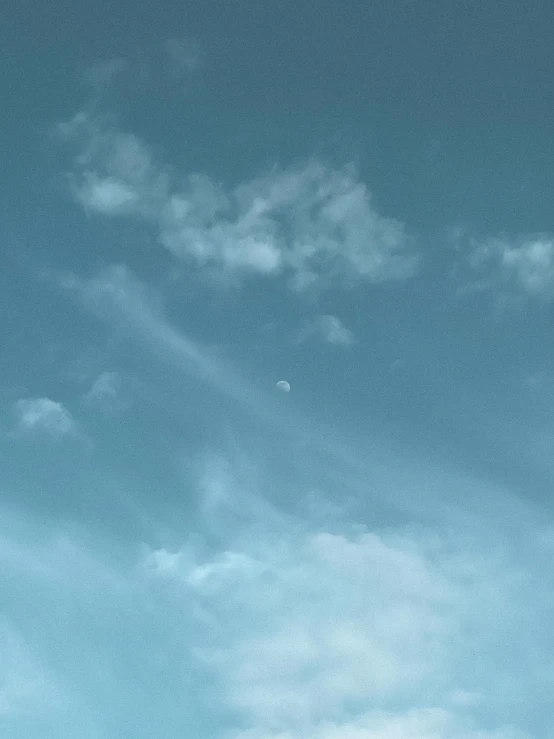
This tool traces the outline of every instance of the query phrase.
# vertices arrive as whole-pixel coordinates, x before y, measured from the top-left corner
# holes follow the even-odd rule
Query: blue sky
[[[554,735],[551,701],[554,686],[553,557],[554,266],[553,9],[548,2],[312,2],[56,3],[3,9],[0,27],[2,114],[0,322],[0,734],[7,739],[178,739],[546,739]],[[275,389],[279,380],[290,382],[290,394]]]

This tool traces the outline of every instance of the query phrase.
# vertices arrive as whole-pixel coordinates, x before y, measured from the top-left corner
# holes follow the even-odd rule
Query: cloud
[[[163,302],[155,291],[147,287],[126,266],[114,265],[88,280],[73,275],[44,272],[44,278],[55,282],[63,289],[73,293],[82,305],[111,328],[128,334],[157,356],[184,372],[236,402],[240,411],[249,414],[273,433],[279,433],[296,449],[318,453],[317,465],[331,465],[334,475],[358,476],[367,474],[364,451],[358,455],[345,445],[335,431],[303,415],[297,407],[287,409],[274,392],[274,380],[269,381],[266,391],[236,371],[231,362],[226,361],[170,323],[164,315]],[[378,436],[371,439],[372,450],[379,449],[385,454]],[[370,438],[369,428],[366,438]]]
[[[532,597],[541,579],[514,562],[495,530],[490,530],[487,542],[464,524],[455,531],[409,526],[384,529],[345,525],[334,533],[265,508],[262,522],[255,513],[242,529],[229,529],[215,552],[189,542],[180,549],[152,549],[144,559],[145,576],[178,611],[186,606],[194,621],[186,627],[194,636],[194,654],[217,679],[213,690],[236,718],[235,728],[226,735],[250,739],[337,739],[342,736],[363,739],[520,739],[528,735],[508,726],[518,711],[521,690],[534,690],[526,681],[543,680],[544,674],[533,673],[538,640],[549,639],[532,614],[537,613]],[[242,497],[231,474],[226,480],[227,498]],[[517,649],[517,655],[506,650],[506,643]],[[221,486],[220,471],[215,470],[217,484]]]
[[[529,732],[534,739],[550,736],[552,679],[548,633],[552,599],[550,584],[551,541],[530,550],[529,529],[522,525],[509,535],[518,542],[514,547],[499,535],[494,521],[486,521],[486,537],[462,518],[455,526],[364,526],[344,520],[331,531],[328,522],[289,515],[265,502],[259,491],[267,488],[266,472],[215,457],[208,458],[191,488],[207,496],[210,516],[182,530],[182,516],[174,515],[163,545],[158,532],[151,531],[151,544],[142,548],[130,533],[116,541],[95,531],[21,516],[19,520],[0,510],[0,582],[6,606],[21,627],[16,639],[0,627],[0,642],[8,641],[7,659],[0,660],[0,695],[13,721],[3,733],[19,736],[26,720],[38,722],[31,736],[107,736],[113,734],[183,736],[193,724],[197,736],[249,739],[522,739],[528,736],[504,725],[519,721],[524,729],[538,710],[543,732]],[[238,503],[244,513],[214,537],[211,522],[221,506],[235,508]]]
[[[84,403],[91,406],[96,406],[107,411],[120,410],[127,406],[127,404],[122,397],[123,379],[120,373],[113,371],[104,371],[94,381],[89,391],[84,395],[83,400]]]
[[[77,144],[77,154],[74,160],[74,170],[67,175],[71,191],[76,199],[87,211],[109,216],[135,215],[148,219],[155,219],[167,197],[168,181],[167,175],[155,167],[150,153],[135,135],[120,132],[108,118],[92,118],[86,113],[80,112],[69,121],[59,126],[59,132],[64,140],[73,141]]]
[[[17,424],[17,430],[22,433],[43,432],[55,437],[77,434],[77,425],[71,414],[64,405],[46,397],[21,399],[15,403],[15,411],[18,419]]]
[[[124,212],[132,212],[137,202],[137,194],[130,186],[116,180],[109,178],[102,180],[91,174],[85,178],[78,196],[80,200],[87,209],[96,211],[98,213],[106,215],[120,214]]]
[[[518,298],[534,298],[544,301],[551,301],[554,297],[554,239],[547,235],[526,235],[515,239],[503,238],[493,238],[480,242],[475,239],[470,240],[468,263],[473,272],[479,275],[478,283],[472,283],[475,290],[498,290],[507,297]]]
[[[249,386],[247,382],[223,362],[218,360],[209,350],[179,331],[165,320],[159,295],[146,287],[128,268],[117,264],[103,271],[91,280],[84,280],[75,275],[53,275],[45,272],[47,279],[53,279],[64,289],[75,293],[87,309],[112,326],[124,327],[137,337],[147,340],[148,347],[155,353],[161,353],[169,362],[174,362],[182,369],[242,404],[255,410],[261,416],[278,424],[278,420],[273,412],[279,405],[275,400],[271,403],[270,396]]]
[[[73,196],[87,211],[109,216],[133,217],[145,220],[154,230],[160,243],[176,258],[236,280],[249,276],[284,277],[292,288],[300,290],[310,287],[326,288],[333,284],[347,286],[362,280],[374,282],[409,278],[417,270],[418,260],[404,227],[399,221],[380,215],[374,207],[370,193],[352,165],[334,169],[314,159],[285,169],[277,167],[228,190],[205,174],[189,173],[178,175],[167,166],[157,163],[145,144],[132,134],[121,132],[111,121],[82,112],[58,128],[65,140],[77,146],[77,153],[69,179]]]
[[[352,345],[355,341],[353,332],[345,326],[337,316],[331,315],[320,315],[313,323],[309,325],[301,332],[300,337],[301,341],[311,334],[319,335],[325,342],[338,346],[346,347]]]

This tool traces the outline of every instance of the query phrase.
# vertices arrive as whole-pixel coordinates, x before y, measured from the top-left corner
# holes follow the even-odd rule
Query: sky
[[[552,504],[554,425],[554,151],[552,94],[554,6],[547,2],[420,0],[233,2],[24,2],[0,9],[2,115],[0,189],[0,736],[11,739],[549,739],[554,736],[551,698],[554,688],[554,509]]]

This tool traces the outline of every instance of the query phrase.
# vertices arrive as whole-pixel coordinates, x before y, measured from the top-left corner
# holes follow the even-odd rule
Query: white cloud
[[[115,398],[121,385],[121,376],[116,372],[103,372],[94,382],[89,394],[93,398],[98,399],[106,397]]]
[[[228,532],[218,552],[203,553],[189,541],[181,550],[154,549],[144,560],[149,578],[165,588],[164,595],[179,610],[184,603],[194,615],[194,654],[217,679],[217,693],[237,718],[236,730],[227,735],[246,739],[408,739],[523,739],[526,735],[507,726],[517,713],[521,690],[545,679],[545,673],[527,672],[529,655],[538,654],[536,639],[549,641],[543,628],[536,630],[534,595],[541,579],[515,564],[492,528],[484,541],[461,522],[455,530],[432,530],[410,526],[370,531],[356,526],[333,533],[264,509],[263,522],[254,520],[241,531]],[[227,498],[242,497],[230,475],[226,479]],[[221,486],[221,472],[215,471],[216,483]]]
[[[493,238],[480,243],[473,239],[469,260],[470,267],[481,276],[476,289],[499,289],[514,296],[527,296],[549,301],[554,298],[554,239],[548,235],[541,236],[526,236],[511,240],[507,238]]]
[[[104,371],[94,381],[89,391],[84,395],[83,400],[86,404],[100,407],[108,411],[126,408],[127,402],[122,398],[123,380],[121,374],[115,371]]]
[[[137,561],[138,547],[128,535],[115,542],[108,535],[56,523],[54,532],[49,521],[0,516],[0,569],[4,599],[23,626],[18,642],[1,629],[0,708],[15,721],[13,735],[29,717],[40,717],[53,735],[94,737],[143,730],[147,735],[182,736],[202,712],[211,726],[197,735],[242,739],[526,739],[526,735],[506,727],[521,710],[524,725],[534,707],[546,706],[543,733],[531,733],[536,739],[552,735],[548,700],[552,685],[549,643],[543,639],[551,610],[550,551],[543,542],[543,570],[524,565],[521,555],[530,542],[518,534],[516,546],[503,546],[492,522],[482,540],[463,518],[453,529],[392,526],[370,530],[345,524],[335,533],[262,504],[249,487],[249,476],[228,463],[225,475],[216,465],[212,479],[203,479],[212,515],[220,505],[247,509],[256,497],[259,507],[243,526],[228,527],[221,538],[200,535],[206,530],[177,531],[179,515],[170,530],[150,532],[156,544]],[[159,546],[160,539],[184,542],[182,546]],[[47,735],[46,729],[34,731],[33,736]],[[226,488],[213,497],[212,487]],[[250,478],[264,482],[253,469]],[[84,726],[75,728],[75,714]]]
[[[151,576],[158,572],[200,617],[195,634],[195,652],[218,677],[223,699],[242,717],[240,739],[294,739],[351,737],[360,739],[506,739],[524,736],[512,730],[480,731],[472,727],[472,708],[483,696],[464,687],[464,678],[473,687],[476,681],[471,672],[456,676],[453,666],[470,646],[467,634],[492,629],[499,596],[508,603],[507,577],[494,584],[494,573],[476,562],[464,562],[450,542],[442,541],[439,548],[409,536],[376,533],[342,534],[300,532],[294,526],[284,538],[245,543],[202,562],[190,547],[174,554],[162,549],[151,553],[145,563]],[[492,699],[485,679],[480,683],[484,699]],[[404,707],[394,711],[385,709],[392,704]]]
[[[84,178],[82,185],[77,194],[78,198],[87,210],[92,210],[103,215],[114,215],[132,211],[136,206],[138,199],[138,194],[130,185],[111,178],[99,179],[95,174],[87,174]]]
[[[108,117],[92,119],[88,114],[82,112],[77,114],[69,121],[58,126],[64,140],[76,142],[77,153],[74,159],[74,170],[68,174],[71,192],[86,210],[112,216],[121,215],[139,215],[145,218],[155,218],[166,199],[168,186],[167,175],[154,165],[151,154],[135,135],[120,132]]]
[[[229,190],[203,174],[177,175],[166,166],[156,163],[145,145],[131,134],[121,132],[106,120],[94,119],[84,112],[59,127],[64,137],[77,145],[78,152],[70,178],[74,197],[88,210],[112,216],[133,216],[146,219],[156,231],[161,244],[176,257],[236,279],[249,275],[284,276],[297,291],[313,285],[322,289],[333,283],[348,285],[359,280],[374,282],[407,278],[415,272],[418,263],[403,225],[396,220],[379,215],[373,205],[371,195],[352,165],[334,169],[316,160],[284,169],[277,168]]]
[[[17,427],[20,432],[31,432],[42,431],[57,437],[73,434],[77,432],[77,425],[70,413],[64,405],[48,398],[34,398],[20,399],[14,407],[18,418]]]
[[[318,334],[325,342],[339,346],[351,346],[355,341],[353,332],[345,326],[337,316],[331,315],[320,315],[313,323],[309,325],[301,332],[300,337],[301,341],[311,334]]]

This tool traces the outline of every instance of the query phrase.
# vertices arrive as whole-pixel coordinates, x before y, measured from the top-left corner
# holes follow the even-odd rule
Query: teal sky
[[[10,4],[0,12],[2,116],[0,323],[0,736],[13,739],[548,739],[554,736],[551,700],[554,689],[553,331],[554,271],[554,6],[546,2],[307,2],[55,2]],[[279,380],[290,382],[289,394],[275,388]]]

